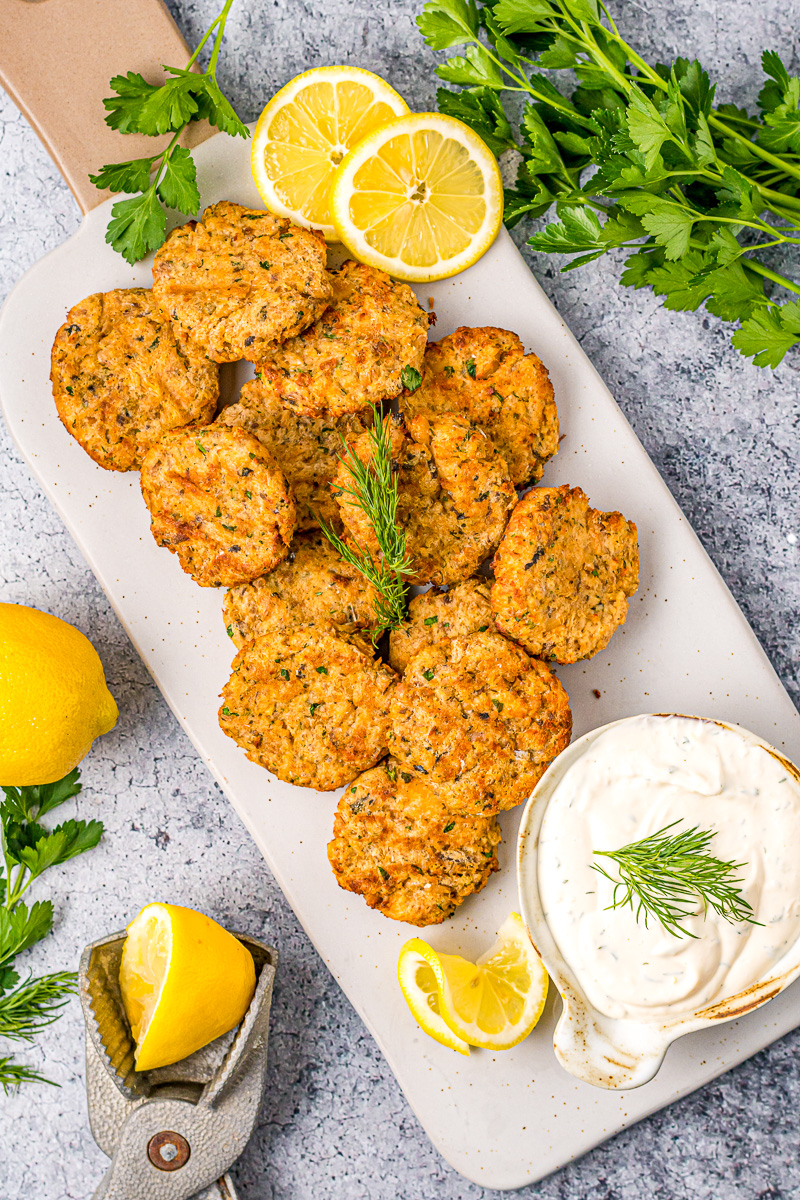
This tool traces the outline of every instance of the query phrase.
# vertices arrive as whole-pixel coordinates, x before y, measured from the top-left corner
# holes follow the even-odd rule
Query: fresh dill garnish
[[[377,406],[373,406],[373,427],[369,432],[371,455],[368,464],[362,462],[343,438],[343,453],[338,457],[350,476],[350,485],[340,489],[340,495],[347,497],[349,503],[362,509],[374,533],[379,547],[378,556],[354,540],[344,541],[328,522],[320,518],[322,532],[346,562],[354,566],[379,592],[373,604],[377,624],[371,638],[375,644],[384,632],[398,627],[406,616],[407,577],[412,574],[412,564],[407,552],[405,531],[397,525],[398,481],[392,462],[390,427]]]
[[[667,932],[674,936],[697,937],[680,923],[696,913],[698,900],[702,902],[704,917],[710,909],[731,923],[748,922],[755,925],[752,907],[741,893],[741,880],[736,873],[747,864],[721,860],[708,853],[708,847],[716,832],[695,827],[669,834],[681,820],[676,820],[655,833],[614,851],[594,850],[594,854],[612,859],[617,868],[618,880],[596,863],[591,867],[615,885],[610,909],[629,907],[638,922],[641,915],[646,927],[649,915],[655,917]]]

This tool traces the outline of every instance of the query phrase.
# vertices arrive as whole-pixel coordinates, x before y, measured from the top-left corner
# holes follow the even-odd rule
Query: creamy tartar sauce
[[[682,717],[645,716],[621,723],[599,735],[567,769],[550,798],[541,827],[538,855],[539,890],[545,917],[564,960],[570,966],[590,1003],[607,1017],[645,1019],[696,1011],[743,991],[771,971],[800,935],[800,784],[769,751],[712,722]],[[673,833],[693,827],[716,831],[707,852],[722,860],[746,864],[738,873],[743,894],[761,925],[728,922],[711,911],[704,920],[701,902],[683,923],[697,938],[672,936],[651,916],[646,927],[628,907],[609,911],[614,885],[590,867],[596,862],[617,878],[613,860],[593,857],[593,850],[617,850],[678,820],[683,822]]]

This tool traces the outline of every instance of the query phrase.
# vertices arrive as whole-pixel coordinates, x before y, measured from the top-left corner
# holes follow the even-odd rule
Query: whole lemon
[[[92,644],[80,631],[55,616],[20,605],[0,602],[0,783],[8,787],[50,783],[60,780],[86,756],[95,738],[111,730],[117,722],[118,708],[107,687],[101,662]]]

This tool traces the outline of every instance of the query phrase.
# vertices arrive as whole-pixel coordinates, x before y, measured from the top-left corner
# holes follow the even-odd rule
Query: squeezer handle
[[[112,1182],[113,1168],[109,1168],[107,1175],[93,1195],[92,1200],[144,1200],[137,1188],[133,1191],[126,1190],[124,1182],[120,1191],[116,1185],[117,1181]],[[193,1196],[189,1200],[238,1200],[238,1195],[230,1175],[227,1173],[218,1180]]]
[[[133,134],[122,135],[105,124],[102,99],[109,95],[110,77],[134,70],[153,82],[161,81],[161,64],[184,67],[189,56],[184,39],[161,0],[0,0],[0,82],[40,137],[85,215],[110,195],[95,188],[87,176],[107,163],[152,155],[167,144],[170,135],[152,138]],[[206,123],[190,125],[182,143],[195,146],[212,132]]]

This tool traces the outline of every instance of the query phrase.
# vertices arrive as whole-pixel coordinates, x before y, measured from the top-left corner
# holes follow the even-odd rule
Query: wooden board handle
[[[190,56],[182,36],[161,0],[0,0],[0,82],[37,132],[72,191],[83,213],[87,213],[110,194],[92,186],[87,175],[107,163],[151,155],[166,144],[169,139],[120,134],[105,125],[102,99],[109,95],[110,77],[136,70],[152,83],[162,80],[161,64],[184,66]],[[185,144],[196,144],[211,133],[206,123],[190,126]]]

